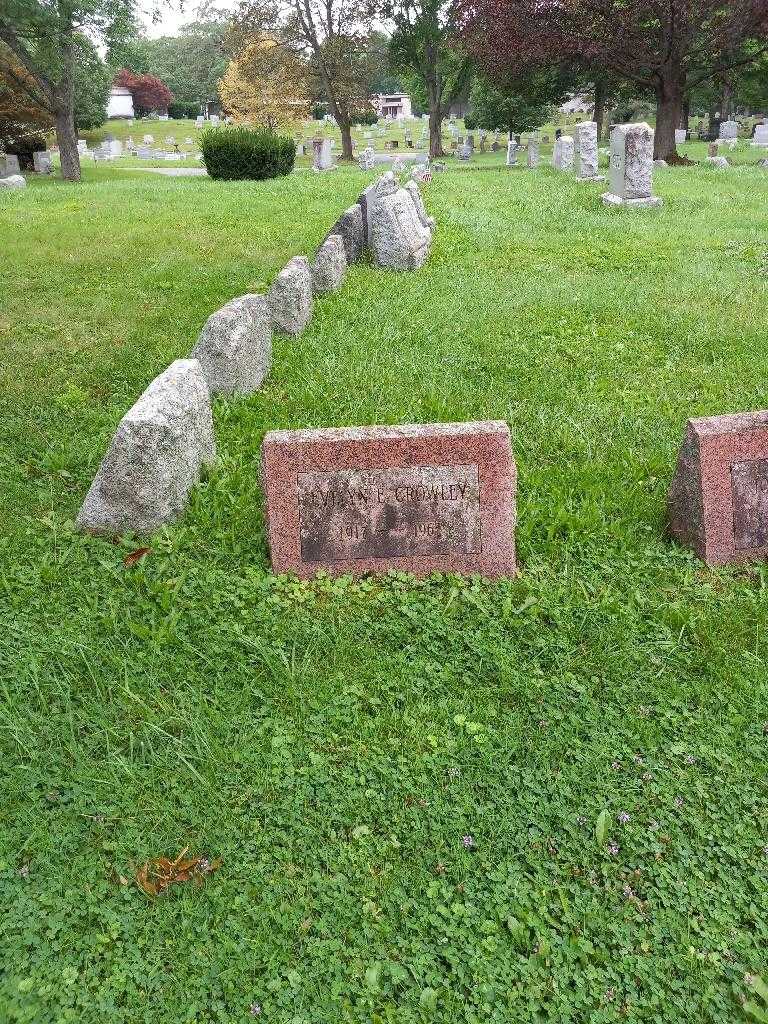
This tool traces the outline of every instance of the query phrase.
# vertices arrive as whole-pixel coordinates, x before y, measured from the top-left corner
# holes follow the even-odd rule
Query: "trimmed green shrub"
[[[210,177],[218,180],[266,179],[288,174],[293,168],[295,160],[295,141],[290,137],[279,135],[269,129],[234,126],[210,128],[201,134],[201,148],[204,165]]]
[[[464,117],[464,126],[466,131],[473,131],[477,130],[479,126],[477,118],[473,113],[467,113]]]

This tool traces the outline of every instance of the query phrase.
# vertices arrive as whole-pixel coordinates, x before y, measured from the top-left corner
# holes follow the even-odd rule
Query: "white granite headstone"
[[[552,165],[556,170],[566,171],[572,169],[574,158],[574,140],[571,136],[563,135],[555,141],[553,152]]]
[[[602,198],[605,205],[623,205],[649,207],[662,205],[662,198],[652,196],[652,182],[654,133],[648,124],[641,122],[614,126],[611,136],[611,149],[609,179],[609,192],[603,194]]]
[[[593,121],[584,121],[577,124],[575,128],[575,172],[578,180],[604,180],[598,173],[597,123]]]

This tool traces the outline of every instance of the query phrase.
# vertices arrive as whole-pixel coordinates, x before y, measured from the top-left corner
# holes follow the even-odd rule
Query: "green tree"
[[[176,102],[188,104],[202,104],[217,96],[219,82],[226,71],[229,61],[227,46],[230,23],[222,18],[196,21],[181,27],[178,35],[149,39],[139,34],[121,42],[109,51],[108,58],[113,67],[128,69],[136,74],[152,74],[161,79],[170,89]]]
[[[441,132],[442,121],[451,104],[462,94],[469,82],[472,69],[471,60],[458,45],[458,27],[453,0],[383,0],[380,11],[382,17],[394,26],[391,44],[392,68],[416,77],[422,86],[429,116],[430,156],[435,157],[443,155]]]
[[[12,52],[33,83],[41,104],[52,114],[59,145],[62,175],[66,180],[79,181],[81,177],[77,140],[75,100],[79,38],[85,36],[92,41],[106,42],[122,34],[129,28],[134,11],[134,0],[4,0],[0,6],[0,39]]]
[[[86,36],[78,35],[75,39],[76,48],[74,84],[74,106],[75,124],[78,131],[95,129],[106,121],[106,112],[112,78],[112,70],[101,58],[95,45]]]
[[[503,86],[493,82],[486,75],[479,74],[474,78],[470,94],[470,108],[480,127],[490,130],[508,131],[510,135],[529,131],[540,126],[548,120],[554,106],[562,102],[567,92],[568,81],[566,76],[552,71],[535,73],[520,79],[508,79]]]

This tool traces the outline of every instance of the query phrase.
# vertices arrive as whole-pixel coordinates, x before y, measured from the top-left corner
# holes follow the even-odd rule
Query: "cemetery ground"
[[[352,170],[228,184],[90,167],[79,188],[48,180],[0,197],[1,486],[0,734],[4,794],[0,834],[1,1016],[8,1021],[297,1022],[749,1021],[750,977],[768,973],[768,882],[766,566],[710,569],[662,537],[666,493],[687,417],[768,407],[768,178],[761,168],[674,168],[654,175],[664,208],[642,212],[604,209],[599,186],[551,171],[452,169],[426,186],[426,202],[438,225],[428,264],[412,275],[352,266],[341,291],[317,300],[314,319],[299,339],[276,338],[272,372],[258,394],[214,403],[219,456],[181,521],[145,544],[129,537],[118,545],[74,533],[73,520],[118,421],[153,377],[190,349],[207,316],[233,296],[264,289],[290,256],[310,253],[371,176]],[[451,577],[294,580],[270,575],[259,474],[259,442],[268,428],[485,419],[508,420],[519,471],[519,577],[496,583]],[[135,883],[142,863],[188,849],[217,868],[150,898]]]

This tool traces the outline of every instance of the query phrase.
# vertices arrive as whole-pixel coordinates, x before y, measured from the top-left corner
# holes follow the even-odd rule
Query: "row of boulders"
[[[77,526],[88,532],[111,535],[129,532],[148,534],[179,517],[201,472],[216,457],[210,395],[249,394],[260,388],[269,371],[274,329],[293,336],[301,334],[312,316],[314,297],[340,288],[349,264],[360,261],[369,248],[377,265],[397,270],[413,270],[425,263],[435,222],[427,215],[417,183],[410,180],[402,189],[391,171],[367,188],[356,204],[343,213],[318,249],[312,263],[302,256],[295,257],[280,271],[266,295],[248,294],[232,300],[209,317],[188,359],[178,359],[157,377],[122,419],[78,515]]]

